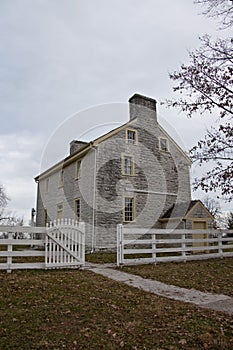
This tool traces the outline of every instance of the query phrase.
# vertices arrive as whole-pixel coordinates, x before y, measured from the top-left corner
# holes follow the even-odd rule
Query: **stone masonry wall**
[[[158,126],[156,119],[143,115],[137,118],[129,128],[137,131],[138,135],[138,145],[126,144],[126,131],[122,130],[112,137],[107,139],[98,145],[97,162],[97,184],[96,201],[97,205],[96,218],[96,248],[116,247],[116,225],[123,222],[123,206],[124,196],[134,196],[136,203],[136,220],[132,223],[126,223],[130,226],[151,227],[161,228],[161,224],[158,221],[159,217],[167,211],[175,201],[189,201],[191,198],[189,170],[190,165],[187,159],[174,143],[170,142],[170,152],[164,152],[159,150],[159,137],[167,137]],[[121,159],[123,154],[134,155],[135,169],[134,176],[126,176],[122,175],[122,166]],[[162,192],[158,195],[154,192]]]

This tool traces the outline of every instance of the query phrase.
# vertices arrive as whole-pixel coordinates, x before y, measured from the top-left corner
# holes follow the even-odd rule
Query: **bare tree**
[[[228,213],[227,220],[227,227],[229,230],[233,230],[233,212],[229,212],[231,213]]]
[[[220,203],[216,200],[212,198],[211,198],[208,196],[206,196],[202,201],[203,203],[209,211],[213,216],[214,217],[221,212]]]
[[[6,208],[9,201],[10,200],[6,193],[4,186],[1,183],[0,185],[0,225],[17,225],[22,226],[23,220],[23,218],[18,217],[16,214]]]
[[[1,183],[0,185],[0,208],[2,208],[6,207],[7,203],[8,203],[9,199],[6,194],[5,189]]]
[[[195,179],[194,185],[194,189],[201,188],[207,192],[220,189],[222,196],[228,200],[233,200],[233,128],[232,124],[233,110],[233,41],[231,38],[219,39],[214,41],[207,35],[200,38],[201,45],[199,49],[189,53],[190,61],[188,65],[182,64],[179,70],[170,74],[170,78],[178,84],[172,89],[184,96],[175,100],[166,100],[167,107],[177,107],[191,117],[196,113],[202,114],[209,113],[213,114],[218,123],[213,125],[211,129],[207,131],[205,138],[197,143],[190,151],[190,156],[193,161],[199,163],[200,167],[203,163],[210,162],[211,168],[200,178]],[[202,4],[207,6],[207,13],[216,16],[221,16],[221,10],[223,13],[223,7],[227,11],[222,19],[222,24],[227,17],[229,26],[233,23],[230,19],[232,19],[233,5],[227,0],[221,1],[197,0],[196,3]]]
[[[219,19],[221,24],[221,28],[226,28],[232,26],[233,22],[233,1],[231,0],[195,0],[194,3],[197,4],[202,5],[204,8],[203,14],[209,17],[213,17]]]

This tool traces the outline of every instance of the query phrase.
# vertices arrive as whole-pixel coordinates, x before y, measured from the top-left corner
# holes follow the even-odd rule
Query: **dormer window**
[[[164,138],[160,137],[162,138],[159,138],[159,148],[160,150],[165,152],[169,152],[169,146],[168,139]]]
[[[130,129],[126,129],[126,142],[129,144],[137,144],[137,131],[135,130]]]

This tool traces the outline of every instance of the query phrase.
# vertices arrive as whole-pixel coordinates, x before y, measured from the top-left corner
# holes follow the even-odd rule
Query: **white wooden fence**
[[[174,261],[180,261],[197,260],[221,257],[233,257],[233,237],[224,237],[222,233],[233,233],[233,231],[219,230],[178,230],[156,229],[134,228],[128,228],[122,225],[117,225],[117,265],[119,266],[125,264],[137,264],[152,263]]]
[[[66,267],[73,267],[85,265],[85,230],[84,223],[78,223],[73,220],[63,219],[65,220],[58,220],[50,223],[49,227],[36,227],[14,226],[0,226],[0,233],[2,233],[3,237],[0,241],[0,269],[4,269],[9,272],[14,269],[36,269]]]

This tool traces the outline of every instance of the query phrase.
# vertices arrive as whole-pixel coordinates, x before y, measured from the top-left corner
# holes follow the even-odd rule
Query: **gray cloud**
[[[193,5],[193,0],[180,0],[167,2],[163,0],[69,0],[65,1],[61,0],[1,0],[0,5],[0,90],[1,140],[8,142],[4,135],[13,134],[17,139],[26,134],[28,139],[34,146],[11,150],[20,153],[11,154],[11,160],[14,164],[14,171],[9,175],[10,165],[5,158],[1,179],[17,179],[22,171],[22,181],[26,182],[39,172],[40,159],[45,143],[68,116],[89,107],[106,103],[118,102],[125,103],[135,91],[161,100],[172,95],[168,72],[179,67],[180,63],[188,59],[187,50],[198,46],[198,36],[206,32],[216,35],[214,22],[198,15],[200,9]],[[196,134],[191,133],[185,116],[177,115],[177,111],[168,111],[159,106],[159,112],[171,125],[175,122],[178,133],[182,135],[187,147],[193,138],[203,132],[203,123],[199,123],[200,129],[195,128]],[[21,167],[20,157],[25,157],[26,148],[33,166]],[[60,149],[60,159],[64,156],[68,149]],[[32,206],[32,195],[27,202],[28,207]],[[123,117],[121,116],[113,122],[121,122]],[[12,204],[16,195],[12,191]],[[93,126],[99,121],[95,120]],[[40,144],[35,145],[35,140]]]

